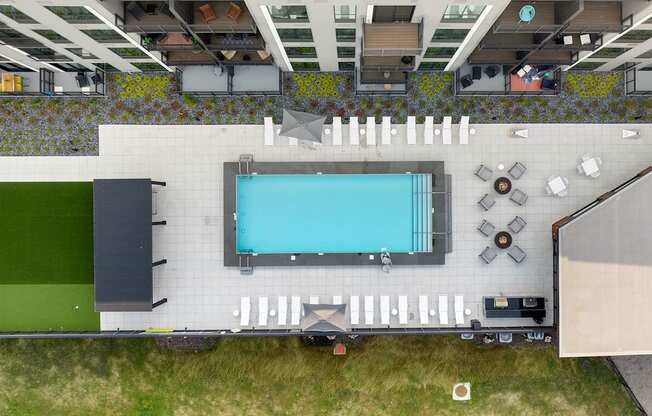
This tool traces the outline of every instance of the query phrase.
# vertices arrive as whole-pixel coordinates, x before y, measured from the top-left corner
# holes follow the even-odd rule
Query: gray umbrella
[[[324,304],[319,304],[315,305],[311,304],[303,304],[305,315],[302,321],[302,331],[325,332],[342,332],[346,331],[345,304],[336,305]]]
[[[295,138],[299,140],[317,142],[321,142],[322,130],[323,125],[326,119],[326,116],[321,116],[309,113],[283,109],[283,120],[280,135]]]

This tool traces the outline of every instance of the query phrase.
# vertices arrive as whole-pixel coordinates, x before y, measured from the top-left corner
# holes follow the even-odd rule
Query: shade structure
[[[327,117],[304,112],[284,109],[282,126],[279,135],[290,137],[300,140],[316,142],[321,142],[321,138],[323,125]]]
[[[305,315],[302,321],[302,330],[309,332],[342,332],[346,331],[346,322],[345,313],[346,305],[342,304],[338,305],[326,304],[303,304]]]

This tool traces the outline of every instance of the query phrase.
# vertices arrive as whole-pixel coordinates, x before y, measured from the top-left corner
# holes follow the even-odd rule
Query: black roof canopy
[[[99,312],[120,311],[151,311],[153,298],[152,279],[152,181],[148,179],[96,179],[93,183],[93,209],[95,310]]]

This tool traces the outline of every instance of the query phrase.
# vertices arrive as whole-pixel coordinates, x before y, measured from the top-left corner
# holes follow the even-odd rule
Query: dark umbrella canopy
[[[311,304],[303,304],[305,315],[302,321],[302,331],[321,332],[342,332],[346,331],[346,320],[345,313],[346,305],[342,304],[338,305],[322,304],[313,305]]]
[[[283,120],[280,135],[295,138],[299,140],[317,142],[321,142],[322,130],[326,117],[304,112],[283,109]]]

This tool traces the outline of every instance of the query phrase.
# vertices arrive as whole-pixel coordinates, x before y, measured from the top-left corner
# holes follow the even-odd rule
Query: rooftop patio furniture
[[[438,307],[439,313],[439,319],[440,325],[447,325],[448,323],[448,299],[447,295],[439,295],[438,299],[439,301]]]
[[[258,308],[258,326],[267,326],[268,314],[268,297],[259,297]]]
[[[580,37],[580,42],[582,45],[586,45],[591,44],[591,38],[590,34],[581,34]]]
[[[526,202],[528,198],[528,195],[519,189],[515,189],[511,195],[509,199],[515,203],[520,206],[525,205]]]
[[[211,4],[208,3],[201,5],[198,9],[200,12],[202,20],[204,24],[208,24],[210,21],[217,20],[217,16]]]
[[[273,118],[271,117],[264,117],[264,145],[269,146],[273,145],[274,143],[274,129]]]
[[[640,138],[640,132],[636,130],[624,129],[622,131],[622,138],[625,139],[635,139]]]
[[[460,144],[468,144],[469,140],[469,123],[470,117],[468,116],[462,116],[460,121],[459,128],[459,140]]]
[[[481,232],[484,235],[488,237],[493,234],[495,230],[495,226],[486,220],[483,219],[482,223],[477,228],[477,230]]]
[[[527,223],[526,222],[522,217],[518,216],[516,216],[512,221],[508,223],[508,228],[514,233],[518,233],[525,227]]]
[[[302,310],[301,303],[301,298],[298,296],[292,296],[291,301],[291,325],[295,326],[300,324],[301,310]]]
[[[599,157],[592,157],[588,155],[584,155],[582,158],[582,162],[577,167],[579,173],[588,176],[595,178],[600,177],[600,165],[603,163]]]
[[[475,80],[480,80],[482,77],[482,67],[480,66],[472,66],[472,79]]]
[[[278,310],[277,321],[277,325],[281,326],[285,326],[287,323],[287,296],[278,296],[278,304],[277,308]]]
[[[479,256],[486,264],[490,264],[497,256],[497,252],[495,248],[487,246],[480,254]]]
[[[239,19],[242,14],[242,8],[238,5],[232,2],[230,2],[225,14],[226,17],[236,23],[237,23]]]
[[[434,142],[434,117],[432,116],[426,116],[424,122],[424,144],[428,145],[432,145]]]
[[[450,116],[444,116],[443,121],[442,130],[442,134],[443,144],[452,144],[452,117]]]
[[[137,20],[139,20],[146,14],[145,10],[139,2],[135,1],[130,1],[126,6],[126,12],[136,19]]]
[[[381,142],[383,145],[387,145],[391,144],[391,117],[387,116],[383,116],[382,118],[381,131]]]
[[[512,136],[516,138],[528,138],[529,134],[528,129],[515,129],[513,130],[512,131]]]
[[[469,74],[460,78],[460,83],[463,89],[466,88],[470,87],[473,83],[472,75],[470,74]]]
[[[399,324],[403,325],[407,325],[408,321],[408,313],[407,300],[407,296],[403,295],[402,295],[398,297],[398,308]]]
[[[75,78],[76,81],[79,88],[89,87],[90,85],[88,78],[85,72],[78,72]]]
[[[240,326],[248,326],[249,324],[251,305],[250,297],[241,297],[240,312]]]
[[[483,164],[479,166],[479,167],[474,173],[475,175],[484,181],[488,181],[492,177],[493,173],[494,172]]]
[[[355,146],[359,145],[359,129],[358,118],[354,116],[355,117],[350,117],[349,122],[349,136],[350,144]]]
[[[342,144],[342,128],[341,117],[335,116],[333,118],[332,128],[333,132],[332,137],[333,142],[332,144],[336,146],[341,146]]]
[[[525,173],[527,169],[526,168],[522,163],[518,162],[516,162],[508,171],[508,173],[512,178],[516,180],[520,178]]]
[[[490,78],[492,78],[496,76],[500,71],[500,69],[498,66],[494,65],[490,65],[486,67],[484,71],[486,75]]]
[[[542,78],[541,89],[556,91],[558,89],[558,85],[559,85],[557,80],[553,79],[544,78],[543,80]]]
[[[365,296],[364,299],[364,313],[365,325],[373,325],[374,321],[374,297],[372,296]]]
[[[381,325],[389,325],[390,323],[390,313],[389,296],[380,296],[380,307]]]
[[[427,325],[429,322],[429,313],[428,296],[426,295],[420,295],[419,298],[419,310],[420,324],[423,325]]]
[[[376,130],[375,117],[371,116],[372,117],[367,117],[366,128],[367,133],[366,136],[366,141],[368,146],[375,146],[376,144],[376,136],[375,134]]]
[[[412,145],[416,144],[416,117],[414,116],[408,116],[407,121],[407,144]]]
[[[350,309],[350,317],[351,325],[358,325],[359,323],[360,305],[359,296],[354,295],[350,297],[350,301],[349,305]]]
[[[456,326],[457,325],[464,325],[464,306],[463,296],[461,295],[456,295],[454,298],[455,321]]]
[[[547,193],[561,197],[567,195],[568,179],[560,176],[554,176],[549,178],[547,184],[546,189]]]
[[[485,210],[483,211],[488,211],[490,208],[494,206],[496,202],[494,198],[488,194],[485,194],[478,202],[478,204]]]
[[[517,263],[520,263],[524,261],[526,257],[526,253],[517,245],[513,245],[507,250],[507,254]]]

